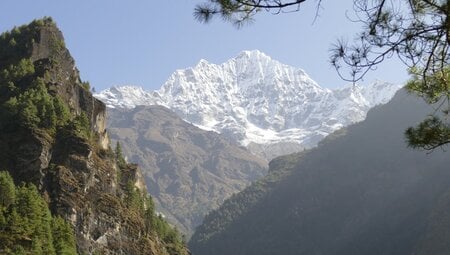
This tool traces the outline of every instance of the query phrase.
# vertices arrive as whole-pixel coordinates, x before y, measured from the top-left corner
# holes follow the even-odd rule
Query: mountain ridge
[[[15,200],[11,195],[8,204],[0,204],[0,254],[153,254],[163,255],[189,254],[178,232],[155,213],[154,205],[143,182],[142,175],[137,165],[127,163],[119,150],[113,151],[110,146],[106,126],[106,106],[90,92],[89,83],[81,81],[75,62],[65,44],[63,35],[51,18],[44,18],[0,34],[0,169],[9,172],[9,190],[14,189],[14,183],[31,185],[29,195]],[[49,233],[49,213],[67,224],[59,235],[71,235],[73,229],[74,238],[68,238],[73,249],[62,251],[56,242],[52,248],[50,234],[45,238],[40,238],[45,232]],[[5,198],[5,182],[1,181],[0,197]],[[33,208],[26,200],[40,204]],[[5,173],[1,172],[2,177],[5,181]]]
[[[182,120],[179,116],[166,107],[156,105],[154,106],[138,106],[133,109],[110,109],[108,113],[108,130],[112,142],[119,142],[125,156],[128,156],[129,161],[137,163],[141,166],[150,193],[153,197],[159,211],[189,238],[193,231],[201,222],[205,214],[211,210],[217,208],[229,196],[242,190],[252,182],[262,177],[267,171],[267,162],[252,154],[243,147],[234,144],[215,132],[203,130]]]
[[[434,109],[421,99],[402,90],[388,103],[370,110],[366,120],[349,126],[328,136],[315,148],[296,154],[280,157],[271,162],[268,175],[228,200],[218,209],[211,212],[197,229],[189,243],[194,254],[246,254],[397,254],[448,254],[450,250],[448,243],[449,195],[450,173],[448,169],[449,162],[448,151],[437,150],[430,154],[408,148],[403,135],[406,128],[419,122]]]
[[[203,129],[218,132],[232,140],[250,148],[255,153],[261,155],[270,160],[277,156],[315,146],[323,137],[344,126],[363,120],[368,109],[378,104],[386,103],[401,86],[379,81],[367,86],[351,85],[331,90],[320,86],[306,74],[304,70],[283,64],[257,50],[241,52],[238,56],[220,64],[213,64],[201,59],[194,67],[176,70],[159,90],[148,92],[141,88],[132,86],[115,87],[99,92],[95,96],[111,108],[133,108],[137,105],[162,105],[174,111],[183,119]],[[280,151],[281,147],[293,147],[287,151]]]

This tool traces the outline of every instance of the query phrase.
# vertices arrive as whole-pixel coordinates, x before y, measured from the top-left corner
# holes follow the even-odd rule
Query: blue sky
[[[345,14],[352,15],[352,0],[323,0],[319,18],[314,22],[317,0],[311,0],[301,6],[300,12],[275,15],[263,13],[257,17],[254,23],[238,30],[230,24],[217,19],[206,25],[195,21],[192,14],[194,6],[203,0],[130,0],[2,0],[0,4],[0,31],[10,30],[12,27],[28,23],[33,19],[45,16],[52,16],[64,34],[67,46],[75,59],[83,80],[89,81],[98,91],[114,85],[138,85],[150,90],[159,88],[175,70],[194,66],[201,58],[213,63],[221,63],[235,56],[242,50],[258,49],[280,62],[304,69],[310,76],[322,86],[330,88],[341,86],[347,83],[339,78],[328,59],[330,46],[339,38],[351,40],[358,30],[358,25],[348,20]],[[403,83],[407,78],[406,68],[398,60],[390,60],[366,77],[363,83],[369,83],[376,79],[399,83]]]

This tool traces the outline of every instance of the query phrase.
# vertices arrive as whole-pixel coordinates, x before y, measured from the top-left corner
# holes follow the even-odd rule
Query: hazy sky
[[[6,31],[13,27],[27,23],[36,18],[47,16],[52,16],[65,35],[66,44],[74,57],[83,79],[89,81],[98,91],[114,85],[138,85],[150,89],[158,89],[175,70],[193,66],[202,58],[217,64],[235,56],[242,50],[258,49],[280,62],[304,69],[310,76],[322,86],[331,88],[347,84],[338,77],[329,63],[329,48],[338,38],[351,39],[358,30],[358,25],[348,20],[345,15],[352,15],[352,0],[323,0],[318,19],[313,24],[317,0],[308,0],[300,12],[277,15],[263,14],[256,17],[256,22],[238,30],[230,24],[217,19],[206,25],[195,21],[192,14],[194,6],[203,0],[130,0],[0,0],[0,31]],[[384,63],[381,67],[368,75],[363,83],[368,83],[376,79],[399,83],[403,83],[407,78],[405,67],[396,60]]]

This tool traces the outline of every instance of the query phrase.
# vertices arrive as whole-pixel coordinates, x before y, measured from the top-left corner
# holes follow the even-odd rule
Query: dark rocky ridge
[[[7,51],[0,54],[0,70],[4,69],[10,64],[16,64],[22,59],[31,59],[35,70],[33,77],[43,79],[47,90],[51,96],[60,98],[70,111],[71,119],[84,113],[87,117],[92,134],[88,140],[61,129],[57,130],[55,134],[39,128],[23,126],[10,130],[0,132],[0,169],[8,169],[16,183],[25,182],[34,183],[48,201],[53,214],[60,215],[74,226],[77,242],[77,249],[80,254],[169,254],[166,244],[155,234],[148,235],[144,227],[144,219],[132,211],[125,205],[126,185],[131,182],[144,193],[146,189],[138,166],[129,164],[119,168],[109,146],[108,136],[106,130],[106,109],[104,104],[93,97],[86,85],[82,83],[73,59],[65,47],[62,34],[50,19],[43,19],[19,28],[21,41],[17,41],[17,53],[13,54]],[[26,90],[29,83],[21,81],[21,89]],[[4,103],[5,99],[0,98],[0,104]]]
[[[408,148],[403,135],[406,128],[415,125],[433,110],[428,104],[401,90],[388,104],[370,110],[365,121],[351,126],[329,136],[316,148],[300,154],[281,157],[271,162],[268,176],[228,200],[218,209],[209,214],[190,240],[189,245],[195,255],[220,254],[248,255],[291,254],[375,254],[450,254],[450,230],[449,226],[450,210],[450,159],[448,151],[436,150],[430,154]]]
[[[21,56],[0,56],[0,63],[4,63],[0,68],[4,69],[8,59],[15,58],[30,58],[36,66],[36,77],[43,77],[45,72],[50,75],[46,79],[49,92],[54,96],[60,96],[68,105],[73,114],[79,115],[81,112],[85,112],[91,121],[91,128],[96,134],[100,148],[104,149],[108,149],[108,139],[105,127],[106,113],[106,107],[102,102],[93,97],[89,91],[82,87],[78,72],[73,59],[67,49],[63,48],[64,40],[61,32],[56,26],[48,24],[36,29],[39,31],[33,31],[31,47]],[[33,134],[27,130],[18,130],[19,134],[9,139],[15,139],[9,143],[13,147],[9,151],[12,156],[1,159],[7,169],[21,169],[29,174],[19,174],[22,178],[28,175],[29,179],[22,180],[28,182],[28,181],[35,182],[39,179],[40,187],[42,184],[43,173],[36,173],[36,176],[30,175],[31,171],[26,170],[38,167],[44,169],[49,167],[52,142],[50,137],[45,137],[45,134],[35,130]]]
[[[131,110],[108,109],[108,129],[113,142],[119,141],[130,162],[135,162],[142,166],[144,174],[150,193],[155,199],[160,211],[183,232],[189,237],[193,231],[201,222],[207,212],[218,207],[229,196],[242,190],[252,182],[262,177],[267,171],[267,164],[264,160],[253,155],[244,148],[231,142],[215,132],[209,132],[198,128],[184,121],[169,109],[161,106],[139,106]]]

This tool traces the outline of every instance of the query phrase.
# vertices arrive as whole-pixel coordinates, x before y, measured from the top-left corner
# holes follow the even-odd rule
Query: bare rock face
[[[108,149],[108,140],[106,130],[106,108],[104,104],[93,96],[89,90],[80,80],[79,72],[75,65],[75,62],[64,45],[64,39],[62,34],[56,26],[43,26],[39,31],[33,44],[30,57],[33,62],[38,62],[42,63],[42,72],[47,71],[46,81],[49,86],[49,91],[63,99],[76,114],[80,114],[81,112],[85,112],[90,120],[93,131],[99,136],[98,145],[104,149]]]
[[[13,128],[3,128],[0,133],[0,169],[5,169],[10,172],[16,183],[30,182],[36,185],[47,200],[53,214],[59,215],[73,224],[76,235],[78,254],[173,254],[167,248],[167,244],[154,233],[146,229],[144,218],[126,206],[127,188],[130,183],[142,193],[147,191],[138,166],[130,164],[119,166],[109,146],[109,141],[106,129],[106,106],[91,95],[87,84],[81,81],[73,59],[65,47],[62,34],[50,18],[33,22],[29,25],[20,27],[9,35],[2,36],[1,40],[7,40],[10,35],[21,39],[9,44],[16,47],[8,51],[0,51],[0,70],[5,70],[11,65],[15,65],[24,59],[31,60],[35,70],[31,74],[14,84],[21,91],[28,91],[34,86],[36,79],[43,83],[48,94],[55,99],[60,99],[69,112],[69,118],[73,120],[82,115],[86,116],[88,135],[81,137],[79,127],[59,126],[53,129],[47,129],[36,126],[23,125],[19,119]],[[0,98],[1,105],[9,98],[2,98],[3,94]],[[3,123],[11,121],[3,118]],[[187,254],[186,249],[181,254]]]
[[[189,237],[200,223],[207,212],[220,206],[225,199],[242,190],[252,182],[260,178],[267,173],[268,166],[266,161],[252,154],[244,148],[228,140],[223,136],[211,131],[206,131],[184,121],[170,110],[162,106],[139,106],[131,110],[109,109],[108,129],[113,142],[119,141],[124,152],[130,162],[135,162],[142,166],[143,171],[150,193],[154,198],[160,212],[164,215]]]
[[[11,174],[12,176],[17,177],[24,182],[30,182],[35,184],[39,187],[43,186],[44,171],[49,165],[51,158],[51,143],[49,137],[39,132],[32,133],[26,132],[23,130],[17,130],[14,135],[2,133],[0,135],[0,169],[14,169]]]

